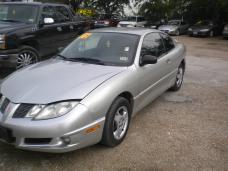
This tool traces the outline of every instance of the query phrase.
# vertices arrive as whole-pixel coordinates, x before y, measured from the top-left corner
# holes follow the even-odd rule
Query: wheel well
[[[133,107],[134,103],[133,96],[130,92],[124,92],[120,94],[119,97],[123,97],[127,99],[129,102],[133,110]]]
[[[184,59],[183,59],[181,63],[181,65],[183,65],[185,71],[186,66],[186,63]]]
[[[35,40],[32,40],[24,42],[23,41],[22,45],[30,46],[36,49],[37,50],[39,50],[39,46],[37,42]]]

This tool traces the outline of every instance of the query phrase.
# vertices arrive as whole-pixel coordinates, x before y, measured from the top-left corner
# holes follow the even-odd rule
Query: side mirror
[[[141,67],[142,66],[149,64],[156,64],[157,62],[157,57],[150,55],[146,55],[142,56],[140,63]]]
[[[44,18],[44,24],[48,25],[49,24],[53,24],[54,23],[54,19],[52,18]]]

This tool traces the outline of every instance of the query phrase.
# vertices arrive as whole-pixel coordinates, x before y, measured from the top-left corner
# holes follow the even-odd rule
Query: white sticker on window
[[[125,47],[124,50],[125,52],[129,52],[130,48],[131,47]]]
[[[120,60],[123,61],[128,61],[128,57],[120,57]]]

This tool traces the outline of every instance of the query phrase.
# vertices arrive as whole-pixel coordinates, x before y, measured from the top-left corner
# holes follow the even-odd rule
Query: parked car
[[[65,46],[73,40],[77,36],[85,31],[89,30],[89,25],[83,20],[74,15],[68,6],[60,4],[40,3],[34,3],[11,2],[7,3],[1,3],[0,6],[0,63],[1,67],[11,67],[20,68],[39,61],[45,58],[54,53],[56,53],[58,48]]]
[[[163,20],[159,20],[161,21],[155,21],[157,22],[151,21],[147,21],[145,25],[143,25],[147,28],[158,29],[161,25],[165,25],[165,21]]]
[[[186,22],[181,20],[170,20],[166,25],[162,25],[158,28],[159,30],[168,34],[173,35],[180,36],[178,35],[183,34],[187,33],[189,26],[190,25]]]
[[[224,27],[223,32],[223,36],[226,38],[228,38],[228,25],[227,23]]]
[[[116,27],[119,22],[119,16],[115,14],[100,14],[96,17],[97,19],[95,21],[95,28],[99,28],[110,27]]]
[[[216,23],[212,21],[204,20],[202,21],[200,21],[195,24],[188,29],[188,32],[189,36],[208,36],[213,37],[214,35],[218,35],[221,31],[221,27]]]
[[[119,22],[118,27],[144,27],[144,26],[146,23],[146,21],[144,17],[138,16],[129,16],[131,17],[126,17],[126,18]]]
[[[66,152],[74,150],[101,142],[105,145],[112,147],[116,146],[123,141],[127,133],[131,119],[135,114],[168,89],[175,91],[179,90],[182,84],[185,68],[185,46],[172,40],[167,34],[150,29],[140,28],[107,28],[103,29],[93,30],[82,35],[65,48],[61,53],[54,58],[29,66],[12,74],[5,79],[1,85],[0,90],[0,139],[14,145],[18,148],[22,149],[47,152]]]

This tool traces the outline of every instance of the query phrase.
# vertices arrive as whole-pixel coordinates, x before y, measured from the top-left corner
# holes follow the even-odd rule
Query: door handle
[[[62,27],[57,27],[57,31],[61,32],[62,31]]]
[[[171,64],[171,60],[169,59],[167,59],[166,62],[167,64]]]

